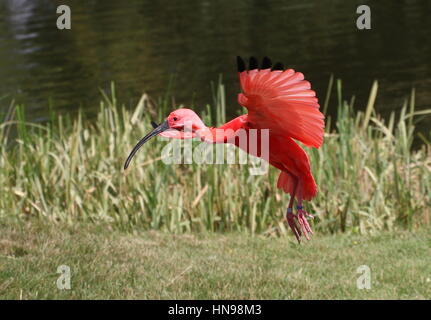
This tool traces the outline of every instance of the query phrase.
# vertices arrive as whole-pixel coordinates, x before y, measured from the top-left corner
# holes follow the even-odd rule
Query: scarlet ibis
[[[256,58],[250,57],[248,71],[244,61],[241,57],[237,57],[238,71],[242,92],[238,94],[238,103],[247,109],[248,113],[240,116],[217,128],[207,127],[194,111],[184,108],[178,109],[170,113],[164,122],[159,125],[152,123],[154,128],[150,133],[140,140],[131,152],[124,165],[124,170],[128,167],[132,158],[141,146],[156,135],[172,138],[184,139],[197,137],[206,142],[213,143],[232,143],[239,146],[234,133],[241,129],[248,133],[250,129],[269,129],[269,155],[268,162],[273,166],[281,171],[276,186],[291,196],[287,209],[286,219],[298,242],[303,234],[308,240],[313,233],[307,219],[314,217],[303,209],[303,200],[310,200],[317,195],[317,187],[311,171],[309,158],[307,154],[295,141],[299,141],[308,147],[318,148],[323,144],[324,124],[324,116],[319,110],[318,100],[308,81],[304,80],[304,75],[291,69],[285,69],[282,63],[276,63],[273,67],[271,61],[268,57],[264,58],[260,67]],[[184,130],[186,123],[192,124],[190,132]],[[297,201],[296,214],[292,210],[295,197]],[[219,135],[220,130],[224,130],[227,134]]]

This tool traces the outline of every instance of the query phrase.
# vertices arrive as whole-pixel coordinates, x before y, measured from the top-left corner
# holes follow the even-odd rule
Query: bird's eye
[[[176,121],[177,121],[177,117],[174,117],[173,120]]]

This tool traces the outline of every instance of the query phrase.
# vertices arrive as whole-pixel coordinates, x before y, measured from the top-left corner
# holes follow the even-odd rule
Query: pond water
[[[216,81],[222,73],[227,92],[229,113],[233,115],[237,111],[236,95],[239,89],[235,61],[237,55],[262,57],[266,55],[304,73],[323,102],[330,74],[342,79],[346,99],[355,94],[357,108],[364,108],[374,78],[380,81],[377,109],[384,114],[399,109],[413,86],[416,90],[418,108],[431,108],[431,40],[431,0],[382,0],[378,1],[332,0],[218,0],[175,1],[135,0],[122,1],[114,0],[0,0],[0,109],[4,112],[12,99],[25,104],[29,118],[34,121],[42,121],[47,118],[49,102],[59,112],[73,112],[80,108],[90,113],[96,111],[101,95],[99,89],[109,90],[111,80],[115,82],[119,100],[132,108],[144,91],[155,97],[165,94],[170,78],[175,77],[173,91],[177,104],[192,105],[199,109],[211,101],[210,81]],[[56,7],[61,4],[69,5],[72,12],[72,30],[58,30],[56,26]],[[371,8],[372,29],[359,31],[356,26],[356,7],[361,4],[368,4]]]

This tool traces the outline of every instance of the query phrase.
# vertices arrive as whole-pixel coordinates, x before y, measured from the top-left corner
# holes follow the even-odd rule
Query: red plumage
[[[319,148],[323,142],[324,126],[324,116],[319,110],[318,100],[308,81],[304,80],[304,75],[291,69],[285,70],[272,70],[268,68],[260,70],[256,69],[240,71],[239,75],[242,91],[238,96],[238,103],[248,109],[247,123],[249,128],[260,129],[270,129],[270,163],[282,171],[278,180],[277,187],[294,196],[301,196],[305,200],[311,200],[317,193],[317,186],[312,175],[308,156],[305,152],[293,139],[297,140],[310,147]],[[295,177],[298,181],[298,189],[294,193]]]
[[[304,80],[303,74],[292,69],[284,70],[281,64],[277,64],[271,69],[271,61],[265,57],[259,70],[255,58],[250,58],[250,68],[246,70],[244,61],[238,56],[238,69],[242,92],[238,96],[238,103],[248,109],[248,114],[241,115],[218,128],[208,128],[192,110],[183,108],[171,112],[165,121],[159,125],[153,124],[154,130],[138,142],[127,159],[124,167],[127,168],[132,158],[140,147],[155,135],[159,135],[170,138],[185,139],[198,137],[203,141],[211,143],[232,143],[256,156],[262,156],[254,151],[261,149],[260,142],[257,147],[252,149],[237,142],[236,134],[240,129],[244,129],[250,144],[250,129],[269,129],[269,163],[281,171],[276,187],[291,195],[286,215],[287,220],[298,241],[302,232],[308,240],[312,231],[306,218],[313,217],[302,208],[302,200],[310,200],[317,195],[317,187],[311,171],[309,158],[306,153],[294,140],[301,141],[305,146],[318,148],[323,144],[324,124],[324,116],[319,110],[318,100],[308,81]],[[292,209],[295,198],[297,199],[297,215],[293,214]],[[300,229],[296,224],[295,220],[299,223]],[[187,125],[191,130],[187,132]]]

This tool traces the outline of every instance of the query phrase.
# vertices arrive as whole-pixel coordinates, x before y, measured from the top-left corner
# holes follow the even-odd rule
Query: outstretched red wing
[[[310,147],[320,147],[323,141],[324,127],[324,116],[319,110],[318,100],[308,81],[304,80],[303,74],[292,69],[282,70],[271,70],[268,66],[269,59],[266,58],[266,68],[260,70],[256,68],[252,70],[242,70],[239,63],[239,75],[242,91],[238,97],[238,103],[248,109],[248,121],[252,127],[260,129],[267,128],[277,134],[291,137],[301,142]]]

